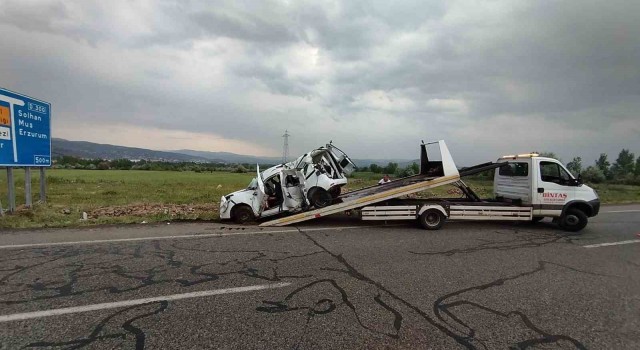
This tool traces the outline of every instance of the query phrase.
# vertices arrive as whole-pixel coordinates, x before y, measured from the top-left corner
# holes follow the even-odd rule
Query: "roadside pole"
[[[16,209],[15,185],[14,181],[13,172],[13,168],[8,166],[7,171],[8,192],[9,200],[9,206],[8,210],[10,213],[14,213]]]
[[[28,209],[32,207],[32,203],[31,182],[31,170],[29,167],[25,167],[25,196],[26,202],[25,200],[25,205]]]
[[[40,202],[42,203],[46,203],[46,181],[45,170],[44,166],[39,168],[40,172]]]

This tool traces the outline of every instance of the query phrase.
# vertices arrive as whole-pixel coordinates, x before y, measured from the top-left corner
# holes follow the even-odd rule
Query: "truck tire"
[[[330,194],[325,190],[321,188],[314,188],[309,191],[308,196],[309,201],[311,205],[315,206],[317,208],[323,208],[331,204],[332,198]]]
[[[235,223],[240,224],[244,224],[255,220],[255,217],[253,212],[251,208],[245,205],[241,205],[241,206],[234,207],[232,210],[231,216]]]
[[[423,228],[429,230],[437,230],[441,228],[444,224],[446,218],[444,214],[440,211],[436,209],[427,209],[419,216],[418,220]]]
[[[574,232],[580,231],[586,226],[588,222],[588,218],[586,214],[582,211],[576,208],[569,208],[559,220],[559,224],[561,228],[567,231]]]

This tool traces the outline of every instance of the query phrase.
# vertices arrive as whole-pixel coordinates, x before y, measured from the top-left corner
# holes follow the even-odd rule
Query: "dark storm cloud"
[[[379,1],[275,1],[257,2],[143,1],[123,2],[2,1],[0,9],[1,45],[13,48],[0,56],[2,86],[50,99],[57,107],[61,127],[72,122],[96,126],[107,122],[209,133],[277,149],[283,129],[293,130],[295,153],[333,139],[358,157],[405,157],[420,139],[447,139],[464,163],[506,152],[547,149],[592,159],[601,151],[613,153],[624,147],[640,152],[640,139],[632,134],[640,129],[640,2],[602,1],[563,2],[542,0],[490,2],[462,1],[397,2]],[[95,126],[80,138],[90,140]]]

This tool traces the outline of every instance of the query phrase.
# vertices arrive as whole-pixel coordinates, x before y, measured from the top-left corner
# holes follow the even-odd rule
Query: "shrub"
[[[605,175],[602,170],[598,168],[593,166],[589,166],[581,173],[583,181],[590,183],[601,183],[605,181],[606,179]]]

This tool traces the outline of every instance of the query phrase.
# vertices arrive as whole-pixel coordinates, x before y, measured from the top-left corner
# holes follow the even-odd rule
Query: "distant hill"
[[[182,162],[225,163],[238,164],[238,163],[261,164],[278,164],[282,161],[280,157],[263,157],[237,154],[228,152],[213,152],[190,150],[185,149],[168,151],[160,151],[147,149],[95,143],[83,141],[73,141],[56,138],[52,138],[52,156],[73,156],[81,158],[122,159],[136,160],[141,159],[159,161]],[[390,162],[398,163],[400,167],[405,167],[415,161],[391,159],[353,159],[354,163],[359,167],[364,167],[373,164],[385,166]],[[289,159],[292,160],[298,156],[294,156]]]
[[[181,154],[170,152],[150,150],[148,149],[102,144],[83,141],[72,141],[56,138],[52,138],[52,156],[72,156],[82,158],[121,159],[129,159],[134,160],[141,159],[158,161],[185,162],[214,162],[216,161],[205,158],[192,155]]]
[[[281,163],[281,157],[262,157],[246,155],[237,154],[228,152],[214,152],[202,151],[188,150],[182,149],[184,150],[173,150],[168,152],[189,155],[203,158],[211,160],[221,160],[227,163],[238,163],[261,164],[277,164]]]

